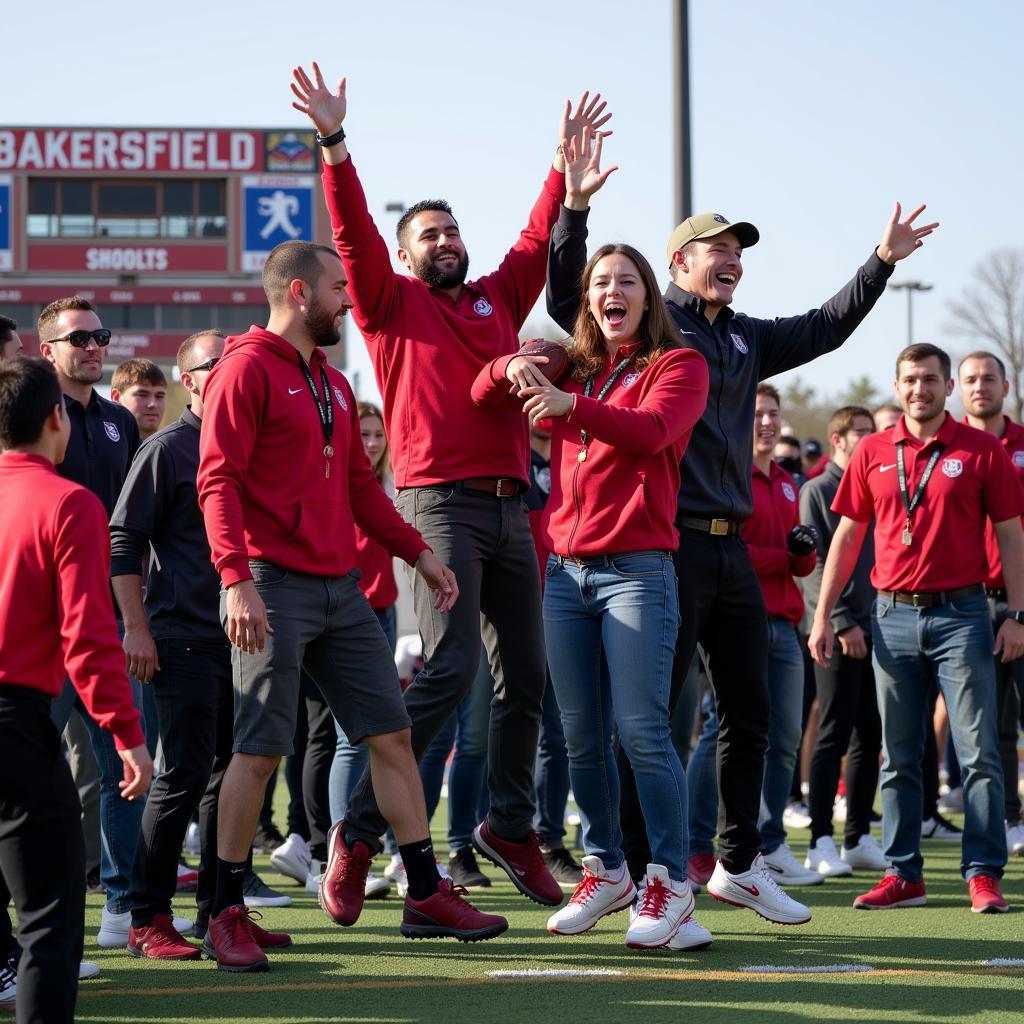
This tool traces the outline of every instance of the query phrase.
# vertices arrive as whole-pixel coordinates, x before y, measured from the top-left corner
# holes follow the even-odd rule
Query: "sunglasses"
[[[199,371],[211,371],[218,362],[220,357],[211,357],[211,358],[191,368],[187,369],[181,372],[193,373]]]
[[[85,349],[92,338],[99,347],[105,347],[110,343],[112,332],[108,329],[103,328],[90,331],[83,329],[71,331],[67,336],[52,339],[51,343],[66,342],[77,348]]]

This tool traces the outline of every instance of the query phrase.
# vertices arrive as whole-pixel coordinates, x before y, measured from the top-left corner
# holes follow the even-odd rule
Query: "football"
[[[521,347],[518,354],[522,355],[547,357],[547,364],[536,364],[538,370],[555,386],[559,386],[570,372],[571,363],[567,347],[560,343],[544,339],[527,340]]]

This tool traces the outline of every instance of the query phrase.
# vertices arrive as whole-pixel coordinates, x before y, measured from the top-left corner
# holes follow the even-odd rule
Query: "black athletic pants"
[[[22,950],[17,979],[17,1024],[60,1024],[73,1022],[84,933],[84,846],[81,827],[81,806],[62,749],[60,736],[50,718],[50,699],[40,692],[12,685],[0,686],[0,897],[3,901],[0,942],[10,948],[11,934],[6,895],[13,899],[18,921],[18,943]]]

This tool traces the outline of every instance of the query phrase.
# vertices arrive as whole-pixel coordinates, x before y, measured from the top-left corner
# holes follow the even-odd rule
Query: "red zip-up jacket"
[[[805,555],[793,555],[787,549],[786,538],[791,529],[799,523],[798,490],[791,475],[773,460],[768,477],[754,464],[752,477],[753,513],[742,525],[741,534],[747,544],[770,617],[783,618],[797,625],[803,617],[804,605],[802,594],[794,578],[811,575],[816,563],[816,551]]]
[[[592,398],[582,395],[584,385],[569,378],[562,389],[573,396],[573,410],[566,416],[552,418],[551,490],[542,521],[542,536],[552,552],[567,557],[588,557],[651,550],[673,551],[680,542],[674,523],[679,485],[679,466],[689,442],[691,430],[705,410],[708,390],[708,370],[704,357],[692,349],[672,349],[641,371],[625,371],[602,402],[596,398],[615,365],[637,346],[622,346],[594,383]],[[513,354],[484,366],[473,386],[473,399],[482,404],[501,404],[522,409],[520,399],[511,397],[505,372]],[[583,430],[590,435],[586,461],[578,461]]]
[[[69,677],[93,720],[112,733],[117,749],[131,749],[145,743],[125,669],[125,655],[119,641],[109,583],[110,543],[105,510],[98,498],[79,485],[59,477],[51,461],[40,455],[9,451],[0,456],[0,535],[3,539],[3,557],[0,561],[0,687],[15,686],[35,689],[53,698],[61,692],[65,676]]]
[[[387,247],[369,214],[363,189],[350,159],[323,168],[323,186],[337,250],[347,270],[354,317],[369,350],[381,395],[396,484],[399,489],[484,476],[528,480],[528,436],[526,422],[517,409],[479,408],[470,400],[470,388],[481,367],[490,360],[519,349],[518,333],[545,284],[549,234],[565,195],[564,176],[552,168],[521,235],[495,272],[465,285],[457,302],[416,278],[393,271]]]
[[[398,596],[398,589],[395,579],[392,555],[380,544],[371,538],[356,524],[355,528],[356,550],[356,563],[361,572],[359,587],[375,611],[386,609],[396,603]],[[385,490],[389,497],[392,497],[391,482],[387,480]]]
[[[1024,428],[1006,417],[1004,434],[998,439],[1011,460],[1023,486],[1024,484]],[[988,574],[985,584],[988,589],[1005,590],[1005,582],[1002,570],[999,548],[992,520],[988,519],[986,523],[985,544],[988,567]],[[969,425],[966,416],[962,422]]]
[[[418,531],[404,522],[375,476],[363,449],[355,399],[345,376],[328,364],[322,349],[315,349],[309,367],[322,401],[321,368],[326,368],[334,405],[333,457],[327,477],[322,425],[296,349],[281,337],[255,325],[246,334],[226,339],[223,357],[210,375],[204,401],[197,486],[214,564],[225,587],[252,578],[247,560],[255,557],[298,572],[329,577],[347,575],[356,565],[354,522],[389,551],[411,565],[427,547]]]

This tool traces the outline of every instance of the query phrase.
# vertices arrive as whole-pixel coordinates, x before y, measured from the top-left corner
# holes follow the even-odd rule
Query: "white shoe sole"
[[[867,904],[859,904],[855,901],[853,905],[855,909],[873,911],[897,909],[917,907],[925,906],[927,902],[927,896],[911,898],[883,906],[879,906]]]
[[[805,863],[805,867],[810,871],[815,871],[823,878],[828,878],[847,877],[853,875],[853,867],[849,864],[845,862],[841,862],[829,865],[822,865],[817,867],[810,863]]]
[[[625,943],[627,947],[637,949],[661,948],[669,943],[676,935],[682,926],[694,912],[695,902],[691,889],[689,904],[687,908],[680,916],[675,925],[668,934],[658,940],[645,940],[641,938],[630,937],[628,929],[626,936]]]
[[[244,896],[243,899],[245,906],[257,908],[264,907],[273,907],[277,908],[290,906],[292,903],[292,897],[285,895],[280,895],[275,897],[256,897]],[[313,893],[317,892],[314,888]]]
[[[809,870],[806,874],[802,874],[798,876],[789,876],[777,871],[766,863],[766,867],[777,884],[781,886],[785,886],[808,887],[823,884],[825,876],[817,872],[813,872]]]
[[[635,887],[631,884],[629,890],[625,892],[597,916],[588,921],[584,919],[577,922],[569,922],[565,927],[553,927],[549,924],[547,930],[552,934],[568,936],[584,934],[594,928],[599,922],[603,918],[626,909],[634,902],[637,894]]]
[[[289,857],[279,856],[275,853],[270,855],[270,864],[279,873],[304,885],[309,873],[309,864]]]

